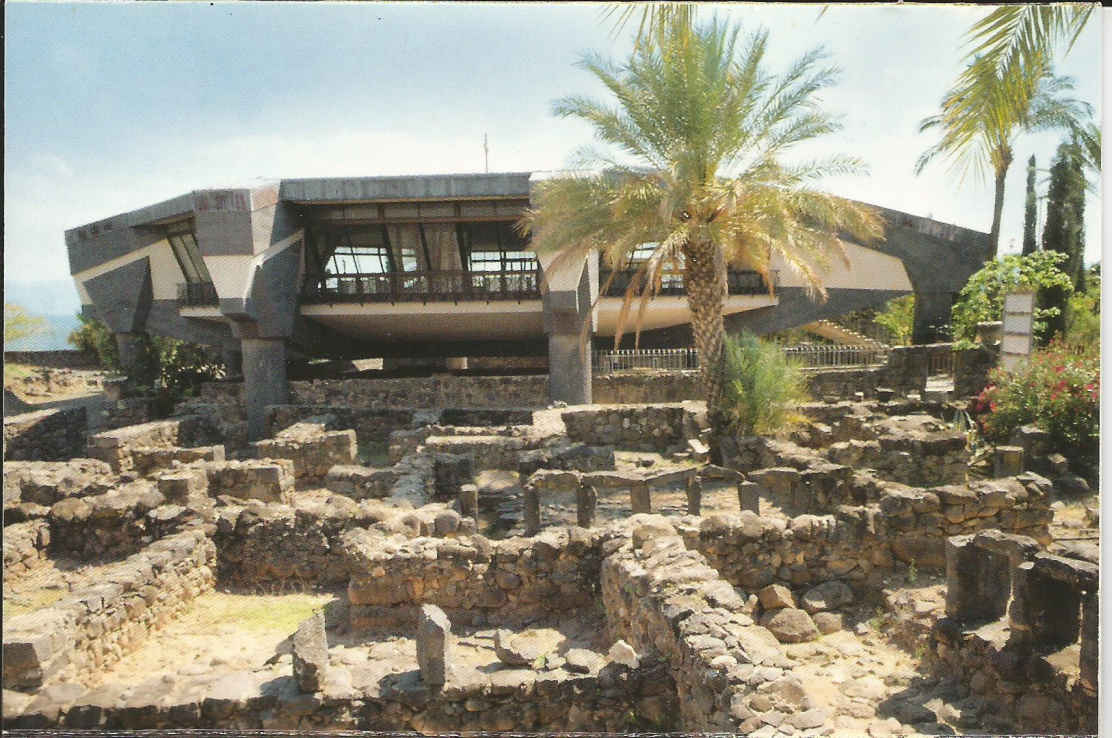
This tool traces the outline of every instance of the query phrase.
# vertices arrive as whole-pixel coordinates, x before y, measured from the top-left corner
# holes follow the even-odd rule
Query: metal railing
[[[807,345],[785,346],[781,348],[789,359],[798,363],[805,368],[872,366],[886,364],[888,356],[887,348],[868,345],[834,345],[808,344]]]
[[[592,361],[593,372],[604,373],[642,369],[667,370],[673,371],[692,370],[698,369],[698,354],[695,348],[681,348],[679,349],[623,349],[593,352]]]
[[[672,371],[695,370],[699,368],[698,350],[691,348],[674,348],[670,349],[624,349],[592,352],[592,371],[600,374],[623,371],[640,370],[659,370]],[[874,346],[832,346],[807,344],[781,347],[787,357],[806,369],[869,366],[884,365],[889,355],[886,349]]]
[[[311,277],[305,282],[301,295],[303,303],[438,301],[478,301],[540,299],[539,273],[535,270],[519,271],[470,272],[464,271],[420,271],[381,273],[337,274]]]
[[[178,283],[178,300],[179,306],[190,307],[215,306],[219,304],[219,300],[215,286],[212,282],[195,282],[191,283]]]
[[[954,354],[952,350],[946,351],[935,351],[928,354],[927,365],[928,363],[928,376],[953,375],[954,371]]]
[[[768,293],[768,285],[759,273],[754,271],[730,270],[727,274],[728,295],[755,295]],[[623,297],[636,271],[632,270],[624,270],[615,274],[606,292],[607,297]],[[685,294],[682,274],[665,274],[662,279],[662,286],[658,294],[665,296],[679,296]],[[600,287],[605,286],[613,271],[602,270],[599,277]],[[771,273],[774,287],[779,285],[778,271],[774,269]]]

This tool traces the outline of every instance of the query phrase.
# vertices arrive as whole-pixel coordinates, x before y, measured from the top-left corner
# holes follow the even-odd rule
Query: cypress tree
[[[1028,161],[1023,239],[1022,246],[1022,255],[1028,255],[1037,251],[1036,226],[1036,215],[1037,201],[1035,189],[1036,159],[1033,154]]]
[[[1062,143],[1058,148],[1051,170],[1047,201],[1047,216],[1042,237],[1043,250],[1053,250],[1067,255],[1067,259],[1062,268],[1070,277],[1075,289],[1084,289],[1084,273],[1083,262],[1084,248],[1083,227],[1085,183],[1081,153],[1076,144]],[[1047,336],[1065,332],[1068,297],[1067,293],[1060,288],[1047,289],[1039,296],[1044,308],[1058,307],[1060,312],[1057,317],[1048,319]]]

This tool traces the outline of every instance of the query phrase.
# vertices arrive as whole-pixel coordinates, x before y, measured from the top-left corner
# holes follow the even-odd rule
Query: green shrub
[[[1100,306],[1101,290],[1099,265],[1089,270],[1084,281],[1084,290],[1076,292],[1072,295],[1068,303],[1066,340],[1068,344],[1075,346],[1100,345]]]
[[[805,419],[794,409],[808,399],[804,377],[799,366],[789,361],[778,345],[762,341],[750,333],[744,332],[736,336],[727,336],[723,354],[723,370],[725,374],[724,399],[723,405],[731,431],[739,435],[772,435],[782,432]]]
[[[1074,461],[1094,470],[1099,460],[1099,418],[1100,356],[1099,345],[1071,346],[1062,341],[1055,341],[1045,349],[1036,351],[1013,371],[997,368],[990,373],[990,383],[972,403],[971,410],[983,435],[996,444],[1007,443],[1013,431],[1022,425],[1034,424],[1050,433],[1052,447]]]
[[[81,325],[69,334],[67,342],[79,350],[96,356],[102,368],[114,371],[120,371],[120,365],[118,349],[114,336],[104,323],[79,312],[76,316]]]
[[[149,337],[143,334],[139,339],[137,366],[131,373],[137,384],[154,392],[160,413],[168,414],[177,402],[196,393],[202,383],[222,376],[224,369],[221,359],[211,348],[166,337]],[[122,371],[116,338],[105,324],[98,320],[78,314],[81,326],[70,334],[68,342],[80,350],[96,354],[102,367],[115,371]]]
[[[1073,291],[1071,279],[1059,268],[1068,257],[1055,251],[1039,251],[1028,255],[1011,254],[988,263],[971,277],[954,302],[951,313],[952,336],[958,348],[971,348],[976,335],[977,323],[1002,320],[1004,295],[1018,287],[1035,288],[1041,293],[1058,288],[1068,295]],[[1044,343],[1051,337],[1046,334],[1048,321],[1060,315],[1060,308],[1037,306],[1034,315],[1034,334],[1037,342]]]
[[[913,294],[888,301],[883,312],[876,315],[872,322],[888,330],[893,345],[910,345],[913,330],[915,303],[915,298]]]

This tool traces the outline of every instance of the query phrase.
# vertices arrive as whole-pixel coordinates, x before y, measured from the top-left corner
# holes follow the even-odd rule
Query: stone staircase
[[[839,344],[880,348],[889,348],[888,344],[865,335],[852,329],[828,320],[823,319],[802,326],[803,330]]]

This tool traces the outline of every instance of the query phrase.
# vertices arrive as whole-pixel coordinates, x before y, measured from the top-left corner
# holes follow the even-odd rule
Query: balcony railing
[[[178,284],[178,301],[180,307],[196,307],[215,306],[219,304],[219,300],[215,286],[210,282],[195,282]]]
[[[768,293],[768,285],[759,273],[754,271],[730,270],[727,274],[728,295],[756,295]],[[606,292],[607,297],[623,297],[636,270],[624,270],[616,274]],[[663,276],[661,289],[658,294],[666,296],[680,296],[685,294],[682,275],[677,274],[671,275],[667,274]],[[605,286],[612,272],[600,271],[600,287]],[[777,270],[771,271],[773,286],[778,286],[779,282]]]
[[[302,303],[313,304],[419,301],[479,301],[540,299],[539,274],[536,270],[478,272],[456,271],[420,271],[380,273],[339,274],[308,278],[302,290]]]

